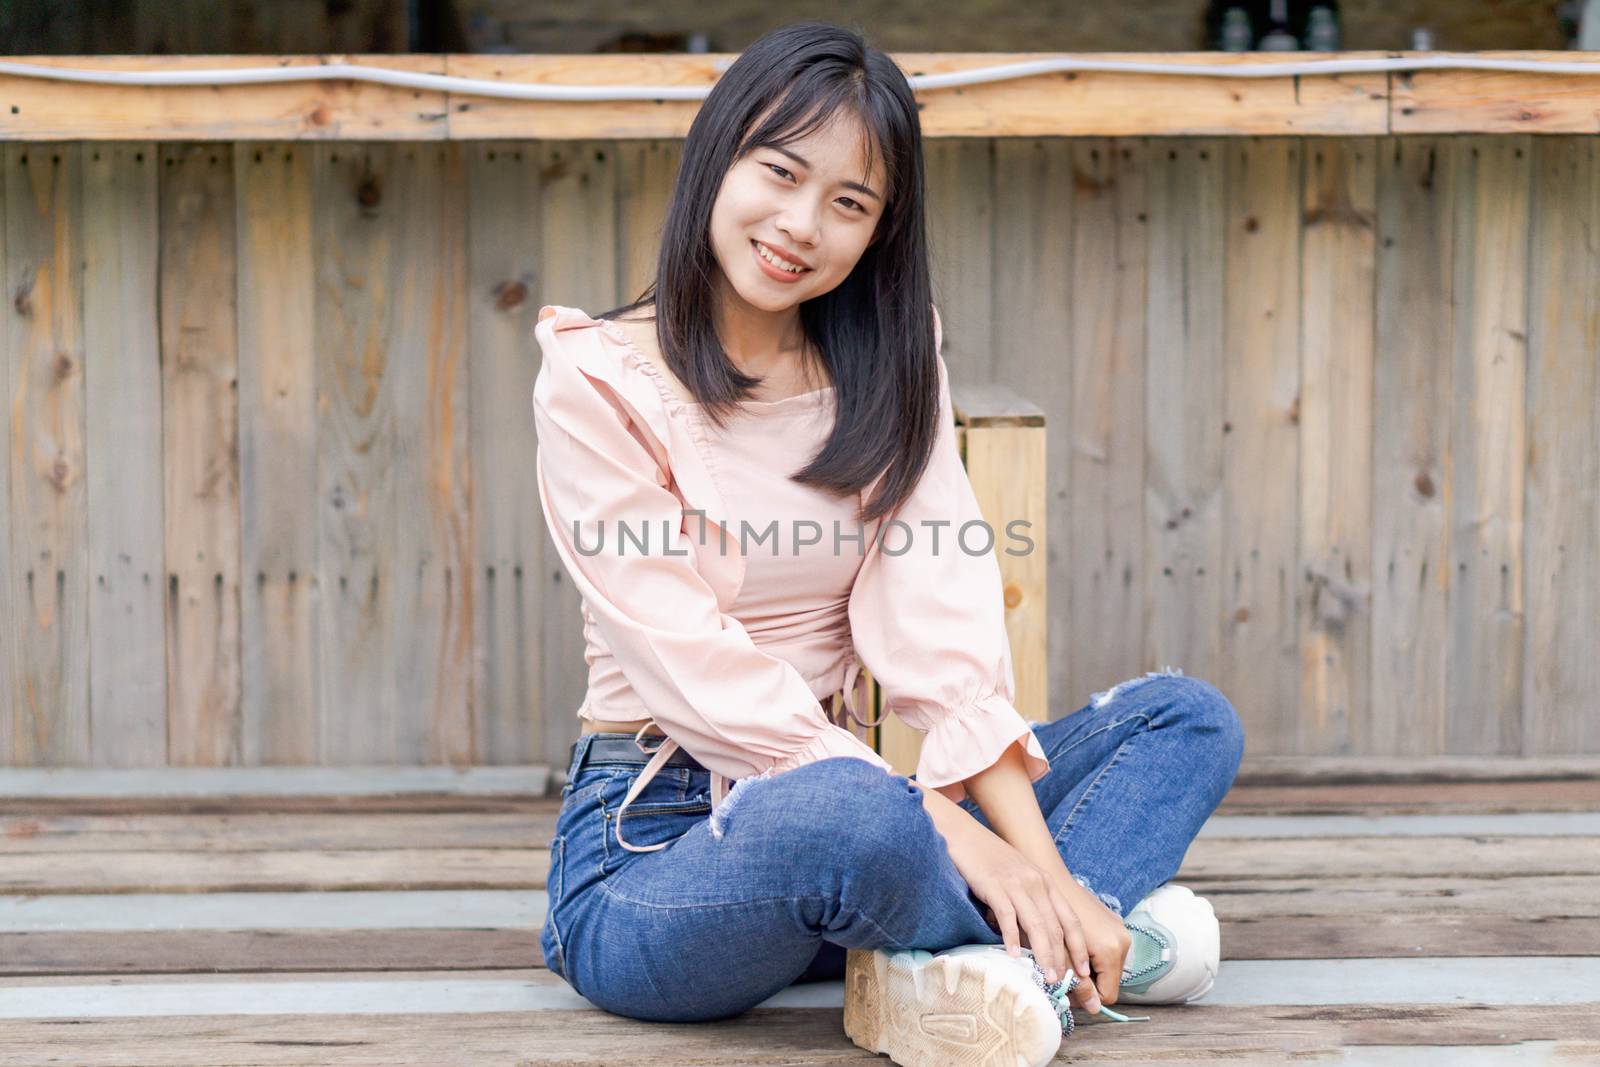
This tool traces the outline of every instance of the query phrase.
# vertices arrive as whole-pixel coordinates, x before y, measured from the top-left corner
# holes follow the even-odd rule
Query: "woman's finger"
[[[1027,934],[1030,948],[1036,961],[1046,973],[1046,980],[1051,981],[1059,980],[1063,973],[1063,962],[1059,959],[1062,934],[1051,907],[1042,908],[1034,897],[1022,892],[1014,901],[1020,922]]]
[[[1051,900],[1056,911],[1062,918],[1066,951],[1070,966],[1081,978],[1088,979],[1092,972],[1090,955],[1081,920],[1064,894],[1052,887]]]
[[[1016,913],[1004,900],[990,905],[1007,952],[1014,956],[1020,955],[1021,942]]]

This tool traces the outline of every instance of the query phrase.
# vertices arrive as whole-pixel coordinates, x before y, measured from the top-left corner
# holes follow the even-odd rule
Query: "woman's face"
[[[726,174],[713,207],[710,228],[712,247],[731,295],[754,308],[769,312],[783,311],[832,290],[849,275],[872,238],[883,209],[883,165],[876,153],[869,161],[862,127],[855,117],[842,112],[834,120],[782,148],[758,147],[734,162]],[[785,265],[774,266],[768,255]]]

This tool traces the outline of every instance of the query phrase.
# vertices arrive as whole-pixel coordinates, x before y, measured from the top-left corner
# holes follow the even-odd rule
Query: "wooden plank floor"
[[[512,772],[451,779],[323,772],[291,782],[267,772],[0,772],[0,1065],[58,1063],[93,1065],[620,1064],[878,1063],[842,1036],[840,982],[794,986],[744,1017],[712,1025],[642,1024],[599,1011],[541,967],[537,933],[545,909],[544,876],[558,801],[538,795],[543,777]],[[1459,765],[1454,775],[1303,773],[1281,763],[1242,778],[1191,849],[1177,879],[1213,901],[1223,925],[1223,972],[1207,1000],[1184,1008],[1128,1007],[1152,1020],[1126,1025],[1085,1020],[1057,1062],[1197,1064],[1217,1061],[1442,1064],[1600,1062],[1600,767],[1509,777]]]

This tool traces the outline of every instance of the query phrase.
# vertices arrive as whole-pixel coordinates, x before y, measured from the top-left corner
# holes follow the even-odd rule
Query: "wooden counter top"
[[[928,137],[1254,135],[1375,135],[1409,133],[1600,133],[1600,75],[1446,70],[1241,79],[1122,73],[1055,73],[952,89],[922,91],[924,135]],[[521,101],[345,80],[209,87],[106,86],[0,74],[0,138],[27,141],[166,140],[434,140],[682,138],[699,101],[558,102]],[[359,63],[376,67],[520,83],[710,86],[732,55],[473,55],[271,56],[7,56],[11,61],[66,68],[120,70],[174,70]],[[1076,59],[1120,59],[1173,65],[1278,63],[1298,59],[1442,57],[1449,53],[1071,55]],[[894,57],[910,73],[940,73],[1067,55],[1063,53],[900,53]],[[1473,58],[1503,57],[1546,62],[1600,60],[1600,52],[1479,52]]]

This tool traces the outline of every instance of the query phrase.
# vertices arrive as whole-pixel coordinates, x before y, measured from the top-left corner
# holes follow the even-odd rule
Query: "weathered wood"
[[[317,454],[316,299],[314,290],[312,153],[309,146],[238,143],[233,150],[237,188],[239,387],[240,570],[242,575],[241,678],[242,761],[247,764],[314,764],[319,762],[321,725],[317,578],[319,573],[317,525],[306,518],[317,513]]]
[[[76,85],[5,75],[0,84],[17,109],[0,117],[0,137],[32,139],[349,139],[682,138],[698,110],[699,101],[647,100],[593,102],[527,101],[345,81],[245,85],[225,88]],[[1192,135],[1379,134],[1389,130],[1390,88],[1384,73],[1242,79],[1070,71],[918,93],[924,134],[931,137]],[[21,63],[82,69],[163,70],[315,65],[339,62],[521,84],[711,86],[735,56],[727,54],[453,55],[272,56],[248,55],[21,56]],[[901,52],[891,56],[908,74],[937,74],[1047,58],[1050,53]],[[1282,61],[1277,55],[1090,54],[1063,56],[1081,61],[1132,58],[1144,63],[1240,65]],[[1512,106],[1538,92],[1537,75],[1513,75],[1493,95]],[[1466,130],[1483,121],[1467,110],[1443,120]]]
[[[949,530],[960,543],[950,547],[958,551],[977,551],[990,539],[999,564],[1005,610],[1004,617],[1015,685],[1014,704],[1025,719],[1049,721],[1048,664],[1044,654],[1048,621],[1047,556],[1050,546],[1045,494],[1046,474],[1045,431],[1042,426],[967,427],[966,432],[966,465],[987,530]]]
[[[344,930],[269,930],[0,933],[0,976],[62,974],[267,973],[413,970],[448,971],[544,966],[536,929],[459,930],[430,929]]]
[[[458,149],[379,145],[352,149],[322,146],[316,150],[319,379],[323,397],[318,428],[321,513],[322,664],[323,760],[332,763],[463,763],[472,759],[470,657],[474,581],[469,524],[464,295],[464,192]]]
[[[162,141],[309,140],[438,140],[446,135],[444,93],[345,80],[233,86],[226,89],[203,86],[144,87],[77,84],[4,75],[0,78],[9,106],[0,112],[0,136],[8,140],[151,140]],[[447,65],[443,55],[101,55],[7,57],[30,64],[88,70],[158,71],[323,66],[330,62],[355,62],[384,69],[444,73]]]
[[[1056,611],[1050,635],[1051,657],[1065,672],[1052,689],[1063,711],[1084,705],[1090,696],[1142,672],[1147,572],[1141,541],[1144,528],[1147,238],[1146,182],[1150,145],[1136,140],[1079,142],[1073,148],[1070,408],[1056,408],[1051,430],[1052,509],[1059,507],[1060,479],[1069,482],[1067,504],[1051,517],[1071,559],[1064,589],[1053,583],[1051,592]],[[1065,450],[1071,468],[1055,462]]]
[[[1467,139],[1457,146],[1454,323],[1449,458],[1449,656],[1445,752],[1493,754],[1521,752],[1524,637],[1524,491],[1528,413],[1525,407],[1528,313],[1531,139],[1523,136]]]
[[[69,893],[329,891],[396,889],[543,889],[549,858],[548,849],[433,849],[409,848],[376,851],[315,849],[287,852],[172,853],[153,851],[126,853],[95,853],[91,864],[84,854],[27,853],[10,856],[0,874],[0,893]]]
[[[401,848],[526,848],[547,846],[554,833],[556,803],[550,803],[537,813],[452,812],[370,813],[243,813],[223,815],[161,815],[157,814],[95,815],[50,814],[33,817],[0,815],[0,854],[164,851],[244,852],[325,849],[372,851]]]
[[[1217,809],[1228,814],[1267,812],[1287,814],[1319,814],[1496,813],[1523,811],[1590,811],[1600,807],[1600,781],[1499,782],[1489,788],[1475,783],[1442,784],[1432,783],[1366,784],[1346,786],[1235,786]]]
[[[1283,739],[1295,752],[1351,752],[1357,740],[1371,735],[1372,525],[1372,387],[1375,352],[1373,268],[1375,249],[1378,144],[1371,139],[1329,140],[1305,146],[1300,272],[1301,384],[1299,395],[1299,602],[1300,708],[1292,739]]]
[[[1223,328],[1225,143],[1199,139],[1151,147],[1148,180],[1148,292],[1146,334],[1146,431],[1144,569],[1146,575],[1143,659],[1147,669],[1175,667],[1198,677],[1215,672],[1219,663],[1222,603],[1224,333]],[[1247,751],[1257,750],[1247,728]],[[1248,709],[1240,717],[1257,715]]]
[[[242,761],[240,706],[240,613],[236,278],[237,255],[233,153],[226,145],[164,145],[161,156],[161,246],[162,418],[165,473],[164,513],[167,584],[165,636],[168,702],[168,763],[217,767]]]
[[[12,852],[0,874],[0,893],[244,892],[297,890],[454,889],[543,888],[549,854],[545,847],[446,848],[394,847],[383,849],[298,848],[290,851],[192,852]],[[1519,875],[1600,875],[1600,839],[1566,836],[1440,836],[1435,837],[1264,839],[1200,837],[1191,846],[1176,879],[1181,882],[1273,878],[1330,879],[1358,869],[1370,877],[1447,878],[1501,878]],[[1471,867],[1463,872],[1462,855],[1472,855]]]
[[[537,197],[541,228],[536,270],[537,287],[530,305],[534,315],[541,306],[553,304],[580,308],[596,316],[617,305],[618,247],[615,207],[619,169],[613,144],[581,141],[573,143],[546,142],[534,148],[539,184],[529,194]],[[585,698],[587,683],[582,599],[564,569],[542,516],[540,526],[542,570],[534,588],[542,614],[542,703],[544,719],[543,760],[564,770],[580,728],[577,713]],[[541,354],[537,343],[529,343],[536,371]],[[526,393],[521,400],[531,421],[532,413]]]
[[[1372,733],[1353,740],[1358,752],[1391,755],[1441,754],[1447,751],[1449,532],[1451,361],[1445,356],[1453,347],[1454,184],[1456,179],[1456,148],[1450,140],[1419,138],[1386,142],[1381,167],[1376,270],[1378,358],[1375,369],[1373,526]]]
[[[1337,877],[1357,870],[1370,877],[1458,878],[1500,878],[1521,875],[1557,875],[1600,874],[1600,839],[1561,837],[1500,837],[1478,835],[1429,837],[1264,839],[1197,838],[1188,852],[1176,880],[1290,877],[1308,879]]]
[[[1591,236],[1600,231],[1600,143],[1592,138],[1539,139],[1533,146],[1535,203],[1529,247],[1530,272],[1527,386],[1526,560],[1527,622],[1524,629],[1522,753],[1529,754],[1585,752],[1600,747],[1600,718],[1593,713],[1600,688],[1600,657],[1584,620],[1600,619],[1600,368],[1593,354],[1600,351],[1600,247]],[[1571,240],[1574,233],[1589,235],[1582,241]]]
[[[1447,70],[1394,74],[1389,91],[1390,129],[1395,134],[1451,133],[1546,134],[1600,132],[1600,120],[1594,106],[1594,78],[1568,74],[1532,74],[1478,70]],[[1483,51],[1474,53],[1475,58],[1570,62],[1582,54],[1554,51]]]
[[[158,151],[151,141],[87,146],[83,151],[84,321],[88,533],[91,574],[88,635],[91,762],[98,766],[164,766],[167,762],[167,684],[164,645],[163,472],[161,342],[158,318]]]
[[[516,764],[545,757],[547,708],[541,700],[547,666],[537,653],[546,638],[540,593],[547,565],[544,526],[532,461],[537,446],[529,397],[538,367],[532,335],[540,279],[538,257],[541,244],[538,150],[536,145],[491,143],[466,146],[468,253],[467,308],[472,528],[475,537],[471,561],[478,593],[473,600],[473,734],[477,761]]]
[[[1224,146],[1227,189],[1223,270],[1227,271],[1222,350],[1226,354],[1220,434],[1222,485],[1221,519],[1220,638],[1214,681],[1236,708],[1255,751],[1292,752],[1300,716],[1296,523],[1290,520],[1299,498],[1300,298],[1302,146],[1292,141],[1240,139]]]
[[[245,930],[0,933],[0,975],[247,973],[431,970],[517,969],[545,965],[536,929],[401,929],[348,931],[275,929],[268,931]],[[1350,958],[1584,956],[1600,936],[1600,918],[1533,915],[1441,915],[1436,912],[1382,914],[1233,919],[1221,920],[1221,943],[1227,960]]]
[[[11,640],[0,653],[10,658],[10,686],[0,697],[0,763],[30,765],[75,765],[90,760],[89,649],[89,551],[85,440],[85,355],[83,333],[83,275],[82,146],[10,144],[5,146],[5,264],[8,434],[6,446],[11,494],[4,504],[10,526],[11,554],[6,562]]]
[[[228,1043],[241,1062],[268,1067],[323,1067],[333,1053],[346,1062],[388,1062],[401,1058],[499,1065],[615,1064],[619,1049],[649,1048],[649,1063],[669,1067],[775,1062],[792,1064],[883,1063],[843,1035],[839,1007],[761,1008],[729,1020],[695,1024],[645,1023],[594,1009],[507,1013],[424,1015],[231,1016],[226,1019]],[[1209,1006],[1138,1006],[1133,1012],[1150,1020],[1128,1024],[1083,1021],[1063,1046],[1063,1056],[1096,1061],[1195,1065],[1248,1058],[1267,1062],[1340,1058],[1347,1047],[1427,1065],[1460,1061],[1474,1046],[1492,1046],[1516,1057],[1520,1050],[1575,1062],[1600,1053],[1600,1031],[1592,1005],[1449,1005]],[[217,1017],[168,1016],[154,1019],[104,1019],[72,1027],[73,1062],[88,1067],[114,1067],[153,1059],[175,1067],[211,1067],[217,1063]],[[63,1026],[58,1022],[11,1020],[0,1022],[0,1064],[28,1064],[60,1052]]]

